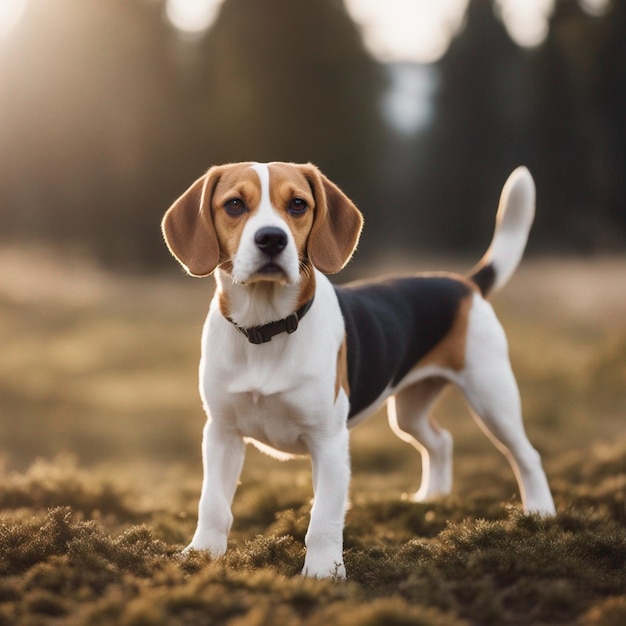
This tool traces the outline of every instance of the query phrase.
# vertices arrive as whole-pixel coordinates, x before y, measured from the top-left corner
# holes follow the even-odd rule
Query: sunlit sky
[[[365,43],[371,53],[380,60],[390,62],[397,61],[427,63],[438,61],[446,51],[451,40],[463,25],[464,16],[469,0],[344,0],[347,10],[361,29]],[[540,44],[548,34],[548,21],[554,9],[555,0],[496,0],[497,9],[511,37],[521,46],[530,47]],[[580,0],[581,6],[591,14],[598,14],[605,10],[610,0]]]
[[[386,119],[395,130],[403,134],[411,134],[426,126],[432,114],[432,96],[435,90],[434,75],[429,64],[436,62],[445,54],[451,42],[463,27],[469,0],[343,0],[347,11],[361,31],[365,47],[375,59],[388,64],[389,86],[381,101],[382,110]],[[554,10],[556,0],[494,0],[494,7],[514,42],[524,47],[533,47],[543,43],[548,33],[549,20]],[[203,36],[216,20],[224,0],[165,0],[164,18],[187,39],[192,40]],[[0,41],[18,25],[30,2],[44,0],[0,0]],[[599,15],[606,10],[611,0],[578,0],[581,7],[592,15]]]
[[[429,62],[437,60],[444,54],[451,38],[461,27],[468,0],[398,0],[344,0],[348,12],[361,29],[365,44],[371,53],[377,58],[383,61],[406,61]]]
[[[224,0],[167,0],[165,8],[166,17],[173,26],[186,33],[202,33],[213,24],[218,15]]]
[[[361,29],[365,45],[373,56],[382,62],[405,62],[432,63],[442,57],[452,39],[462,27],[468,0],[343,0],[348,12]],[[520,45],[530,47],[540,44],[547,35],[549,17],[553,11],[556,0],[494,0],[498,11],[511,37]],[[169,22],[181,32],[191,36],[203,34],[214,22],[224,0],[166,0],[165,15]],[[18,23],[30,0],[0,0],[0,37],[10,32]],[[590,14],[601,14],[611,0],[578,0],[582,7]]]
[[[16,26],[23,15],[26,8],[27,0],[0,0],[0,37],[8,33]]]
[[[361,29],[365,45],[373,56],[382,62],[405,62],[432,63],[441,58],[446,51],[452,39],[462,27],[465,13],[469,0],[343,0],[348,12]],[[495,0],[496,7],[511,37],[521,46],[531,47],[540,44],[546,37],[548,30],[548,21],[554,9],[555,0]],[[166,0],[166,16],[176,28],[189,34],[204,32],[214,21],[224,0]],[[591,14],[601,13],[607,6],[610,0],[579,0],[582,7]]]

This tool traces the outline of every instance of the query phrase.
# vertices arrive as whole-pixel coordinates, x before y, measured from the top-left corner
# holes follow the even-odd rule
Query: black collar
[[[244,328],[236,324],[229,316],[225,318],[234,325],[248,340],[251,344],[260,344],[270,342],[273,336],[284,332],[291,334],[297,330],[299,322],[309,310],[313,303],[313,297],[295,312],[283,319],[258,326]]]

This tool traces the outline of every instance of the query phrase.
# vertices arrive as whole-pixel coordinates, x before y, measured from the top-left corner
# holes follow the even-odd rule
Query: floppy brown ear
[[[208,173],[194,182],[185,193],[176,200],[165,214],[162,223],[162,231],[166,242],[171,253],[191,275],[200,277],[210,275],[218,265],[220,253],[218,241],[211,213],[211,197],[219,176],[216,168],[211,168]]]
[[[309,258],[314,266],[322,272],[328,274],[333,274],[341,270],[350,259],[358,243],[363,223],[363,218],[360,212],[348,197],[333,183],[314,166],[309,164],[303,167],[312,187],[316,202],[314,223],[309,237],[307,250]]]

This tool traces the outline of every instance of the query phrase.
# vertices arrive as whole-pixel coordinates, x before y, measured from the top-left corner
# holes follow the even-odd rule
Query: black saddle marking
[[[383,280],[372,283],[355,283],[335,288],[345,325],[347,336],[348,379],[350,388],[350,407],[349,418],[355,416],[373,403],[387,387],[397,385],[416,363],[431,351],[451,329],[461,302],[471,291],[469,286],[460,280],[445,276],[420,276]]]

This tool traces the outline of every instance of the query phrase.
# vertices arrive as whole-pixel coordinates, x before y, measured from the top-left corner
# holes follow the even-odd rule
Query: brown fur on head
[[[162,222],[162,230],[170,251],[192,276],[207,276],[218,266],[228,272],[246,221],[245,216],[231,216],[224,209],[224,204],[233,198],[242,198],[249,210],[248,216],[255,211],[261,200],[261,190],[259,178],[249,162],[212,167],[207,173],[192,184],[189,188],[167,211]],[[270,199],[274,208],[286,222],[294,237],[300,258],[308,260],[319,270],[328,274],[336,273],[349,261],[358,242],[363,222],[360,212],[341,190],[328,179],[313,164],[271,163],[269,167],[270,177]],[[311,210],[300,216],[291,215],[286,209],[294,197],[303,197]]]

